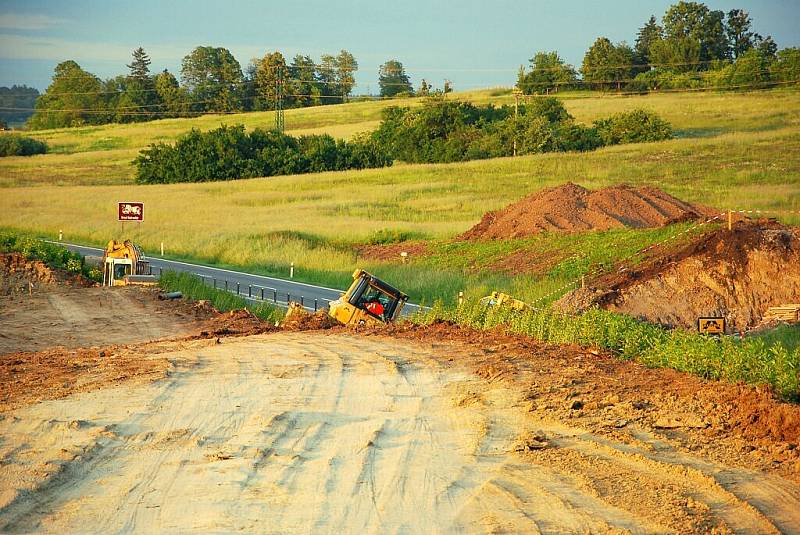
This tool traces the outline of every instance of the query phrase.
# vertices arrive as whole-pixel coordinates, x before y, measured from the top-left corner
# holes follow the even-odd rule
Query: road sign
[[[143,221],[143,202],[118,202],[118,221]]]
[[[697,321],[698,332],[702,334],[715,335],[721,335],[725,333],[726,325],[726,321],[724,317],[700,317]]]

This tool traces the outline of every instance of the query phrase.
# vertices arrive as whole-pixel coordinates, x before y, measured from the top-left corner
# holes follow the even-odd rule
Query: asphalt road
[[[173,270],[179,272],[188,272],[201,277],[210,286],[216,285],[218,289],[225,289],[244,298],[260,302],[263,291],[264,300],[285,307],[289,301],[301,302],[308,310],[327,307],[329,302],[339,298],[344,289],[331,288],[283,279],[218,268],[149,256],[146,256],[154,275],[159,275],[161,271]],[[84,256],[103,256],[103,249],[61,242],[50,242],[61,245]],[[404,309],[406,314],[418,311],[418,305],[408,303]]]

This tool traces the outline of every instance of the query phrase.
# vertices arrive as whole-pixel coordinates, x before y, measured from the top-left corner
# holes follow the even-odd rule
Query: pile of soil
[[[464,240],[476,240],[522,238],[544,232],[576,232],[594,230],[606,230],[625,227],[638,228],[662,227],[673,223],[696,220],[704,220],[719,214],[718,210],[684,202],[654,187],[634,187],[627,185],[619,185],[592,191],[573,183],[566,184],[537,192],[501,210],[486,213],[478,224],[458,238]]]
[[[555,306],[569,312],[580,311],[596,305],[606,309],[625,313],[641,319],[671,327],[695,328],[698,316],[725,316],[730,331],[747,330],[760,322],[769,307],[800,302],[800,233],[797,228],[788,227],[771,220],[746,220],[737,222],[730,231],[726,228],[711,231],[686,244],[670,250],[657,250],[646,262],[619,272],[606,274],[562,298]]]
[[[329,329],[340,325],[337,321],[330,317],[326,308],[323,308],[314,313],[298,312],[291,314],[287,314],[286,319],[282,322],[281,327],[283,330],[292,331],[322,330]]]
[[[224,336],[247,336],[266,333],[277,330],[277,327],[260,319],[247,309],[232,310],[226,313],[218,313],[205,301],[200,301],[195,305],[201,308],[214,310],[215,315],[206,321],[198,336],[192,338],[214,338]]]
[[[31,293],[35,291],[42,285],[49,285],[58,284],[63,286],[82,287],[95,286],[94,282],[87,279],[81,275],[62,270],[52,269],[42,262],[37,260],[30,260],[18,253],[1,253],[0,258],[0,295],[11,295],[23,293]]]

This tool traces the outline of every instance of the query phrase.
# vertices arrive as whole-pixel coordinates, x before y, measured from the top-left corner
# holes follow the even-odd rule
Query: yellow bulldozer
[[[346,292],[342,293],[339,299],[330,302],[328,311],[328,315],[339,323],[346,325],[378,325],[390,323],[399,318],[402,310],[408,299],[407,295],[367,272],[358,268],[353,274],[353,282]],[[298,303],[290,303],[285,322],[309,313]]]
[[[367,272],[358,268],[353,274],[353,282],[347,291],[337,300],[331,302],[329,308],[329,315],[340,323],[347,325],[382,324],[393,322],[399,317],[402,310],[408,299],[407,295]]]
[[[123,286],[131,284],[148,285],[156,284],[157,279],[150,274],[150,266],[139,246],[128,240],[122,241],[110,240],[105,250],[102,261],[103,273],[103,286]]]

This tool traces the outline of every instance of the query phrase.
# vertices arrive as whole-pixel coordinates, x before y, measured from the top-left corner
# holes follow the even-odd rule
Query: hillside
[[[118,125],[36,133],[66,152],[27,158],[5,158],[0,161],[0,225],[56,236],[60,228],[68,240],[101,244],[120,232],[115,215],[116,201],[133,198],[146,202],[147,216],[143,226],[127,225],[125,233],[153,252],[163,240],[168,254],[285,276],[292,261],[301,280],[344,285],[355,266],[367,267],[403,284],[417,299],[450,298],[463,288],[476,295],[499,286],[531,298],[542,295],[587,266],[589,258],[557,268],[543,280],[537,275],[505,275],[492,268],[504,254],[528,245],[528,241],[499,242],[496,250],[482,246],[463,246],[456,259],[446,241],[476,224],[486,212],[501,208],[543,188],[574,182],[590,190],[621,183],[656,186],[682,200],[722,209],[800,210],[800,101],[796,92],[775,91],[738,94],[665,94],[629,97],[567,95],[565,105],[580,122],[639,107],[656,111],[673,124],[678,138],[664,142],[617,146],[583,154],[557,153],[439,165],[401,165],[384,169],[291,176],[218,183],[132,186],[130,162],[139,146],[155,138],[168,139],[192,127],[211,128],[222,122],[270,126],[271,113],[169,120],[137,125]],[[287,111],[287,125],[308,131],[355,132],[375,122],[384,103],[372,102]],[[355,248],[360,244],[410,239],[435,239],[436,260],[413,259],[409,265],[358,258]],[[557,243],[579,254],[588,243],[593,251],[621,238],[619,232],[611,231],[568,242],[534,240],[541,251],[548,251]],[[658,232],[626,231],[621,234],[633,249],[666,236]],[[509,102],[511,97],[486,91],[460,95],[477,101]],[[799,215],[780,213],[783,222],[800,222]],[[101,149],[95,144],[107,137],[109,145],[129,147]],[[612,261],[618,253],[612,247],[610,255],[592,261]]]

